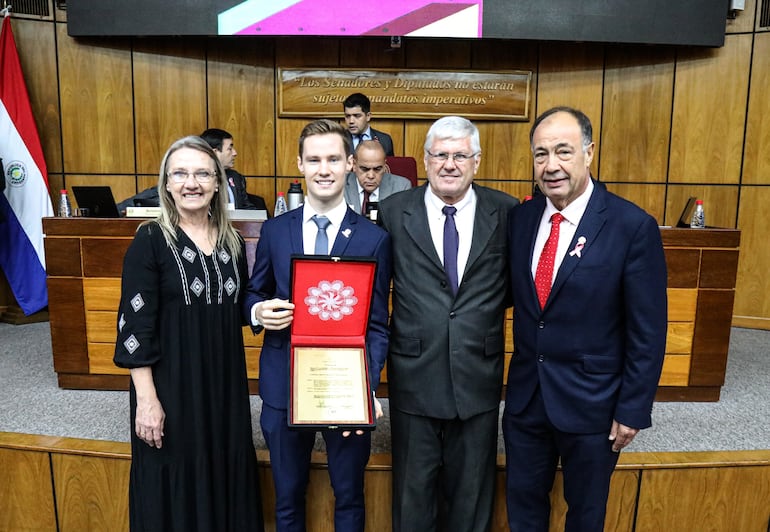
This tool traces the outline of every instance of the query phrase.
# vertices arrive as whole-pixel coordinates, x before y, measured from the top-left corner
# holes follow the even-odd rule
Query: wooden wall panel
[[[658,185],[637,183],[633,184],[617,183],[610,183],[606,185],[609,191],[618,195],[634,203],[643,209],[657,220],[660,226],[664,218],[665,206],[666,189],[665,185]],[[605,156],[608,151],[604,151]]]
[[[406,155],[414,157],[417,164],[418,184],[421,184],[426,178],[426,174],[424,156],[424,145],[427,133],[430,127],[434,121],[426,120],[414,120],[406,122],[405,129],[405,146],[404,150]],[[481,137],[482,151],[486,141],[485,137]],[[482,152],[482,160],[484,155]]]
[[[739,316],[760,318],[754,326],[758,326],[762,320],[766,322],[763,328],[770,328],[770,277],[767,273],[770,262],[770,246],[768,246],[768,227],[770,227],[770,187],[745,187],[746,191],[742,194],[737,227],[742,230],[736,289],[734,315]]]
[[[380,38],[370,38],[353,40],[345,39],[340,40],[340,66],[354,68],[364,65],[368,68],[402,68],[405,63],[405,46],[398,48],[392,48],[390,44],[390,36]]]
[[[604,49],[602,45],[591,44],[543,43],[540,47],[540,59],[536,108],[536,115],[554,106],[566,105],[579,109],[587,115],[592,122],[594,141],[601,139],[601,124]],[[598,142],[591,171],[596,175],[602,146]]]
[[[55,25],[12,17],[11,22],[25,80],[48,171],[53,172],[62,172],[60,112],[58,86],[50,81],[56,79],[57,63],[55,40]]]
[[[598,177],[603,180],[639,183],[652,182],[665,183],[667,174],[670,125],[674,75],[674,53],[672,49],[661,47],[618,47],[607,47],[606,56],[601,139],[595,138],[602,148]],[[662,221],[662,211],[655,217]]]
[[[67,36],[66,26],[59,24],[57,37],[59,50],[59,80],[61,87],[62,138],[65,170],[69,173],[97,173],[134,174],[133,112],[130,43],[125,39],[114,39],[106,43],[102,40],[76,40]]]
[[[689,197],[693,196],[704,200],[704,208],[707,226],[722,228],[736,228],[739,186],[717,186],[698,184],[691,185],[669,185],[666,200],[666,208],[665,225],[671,225],[675,226]]]
[[[643,473],[635,532],[653,532],[675,530],[723,531],[766,531],[770,514],[770,475],[761,467],[717,467],[704,468],[648,470]]]
[[[482,41],[472,42],[472,69],[477,70],[527,70],[532,72],[532,79],[530,89],[529,121],[504,122],[500,121],[475,121],[480,131],[482,154],[481,164],[477,178],[507,181],[517,180],[532,181],[532,159],[529,144],[529,132],[532,118],[535,113],[535,97],[537,93],[537,60],[538,45],[534,43],[523,43],[511,41]],[[421,150],[418,157],[422,158]]]
[[[134,91],[136,122],[136,156],[138,173],[157,175],[162,157],[172,142],[187,135],[200,133],[206,124],[206,95],[205,56],[202,41],[193,39],[148,39],[136,41],[133,57],[134,73]]]
[[[0,448],[0,504],[3,508],[0,512],[0,530],[9,531],[29,530],[34,531],[53,531],[57,529],[51,480],[51,473],[48,454],[44,452],[35,452]]]
[[[340,47],[340,39],[325,37],[313,38],[291,37],[275,38],[275,47],[276,65],[282,67],[324,67],[335,66],[339,65]],[[345,41],[345,46],[355,46],[358,41]]]
[[[748,111],[746,115],[746,136],[745,140],[742,184],[770,184],[770,98],[767,91],[770,86],[770,32],[759,33],[755,36]]]
[[[52,457],[53,473],[59,513],[59,530],[76,532],[124,531],[128,531],[128,495],[130,460],[54,453]]]
[[[236,167],[243,175],[275,176],[274,158],[275,120],[274,116],[275,88],[273,41],[262,39],[244,39],[235,37],[209,39],[207,60],[208,120],[207,126],[225,129],[233,135],[237,152]]]
[[[533,183],[530,181],[491,181],[477,178],[474,179],[474,183],[504,192],[522,201],[528,195],[532,194]]]
[[[281,119],[279,118],[276,123],[276,176],[296,177],[300,175],[297,165],[298,149],[298,140],[302,129],[306,126],[309,121],[308,119],[286,118]],[[274,202],[275,194],[279,189],[284,191],[287,189],[276,186],[271,198]]]
[[[685,48],[678,50],[677,59],[669,170],[669,182],[684,183],[728,183],[735,184],[739,182],[749,75],[752,47],[752,35],[727,35],[725,41],[725,47],[716,49]]]
[[[467,69],[471,67],[471,40],[435,39],[423,39],[413,40],[406,38],[402,45],[406,54],[406,68],[413,69],[427,68],[432,69],[450,69],[454,68]]]

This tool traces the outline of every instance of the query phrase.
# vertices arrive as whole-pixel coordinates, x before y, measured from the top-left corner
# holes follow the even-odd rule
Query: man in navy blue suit
[[[603,531],[610,480],[620,453],[641,429],[651,426],[651,410],[664,358],[667,324],[666,267],[659,228],[655,220],[640,208],[612,194],[592,181],[589,170],[595,151],[590,120],[579,110],[560,106],[546,111],[534,121],[530,134],[535,179],[543,194],[513,209],[507,219],[514,314],[514,353],[509,367],[503,425],[506,453],[508,523],[511,531],[548,531],[550,510],[549,495],[559,459],[563,470],[564,494],[568,507],[566,531]]]
[[[244,309],[256,330],[264,328],[265,334],[260,359],[260,394],[263,400],[261,427],[269,450],[276,497],[276,531],[305,531],[305,499],[315,432],[290,430],[287,423],[290,338],[290,326],[295,306],[290,301],[290,259],[292,254],[330,254],[336,256],[376,257],[377,268],[372,305],[366,340],[372,390],[376,389],[386,359],[388,346],[387,318],[391,261],[390,238],[386,232],[349,208],[344,200],[345,180],[353,162],[351,141],[342,125],[329,120],[318,120],[307,125],[300,134],[298,168],[305,178],[307,199],[303,206],[265,222],[261,230],[252,275],[249,281]],[[326,444],[329,474],[335,497],[335,530],[340,531],[363,531],[365,520],[364,497],[364,470],[369,458],[371,433],[323,430],[322,435]],[[319,238],[319,226],[325,226],[327,239]],[[383,415],[379,403],[375,401],[377,418]],[[315,249],[323,241],[325,250]]]

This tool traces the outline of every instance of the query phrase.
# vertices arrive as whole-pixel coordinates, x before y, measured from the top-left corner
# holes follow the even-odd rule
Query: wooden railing
[[[766,532],[770,518],[770,450],[750,451],[647,453],[623,452],[612,479],[605,531],[642,532],[675,531],[717,531]],[[128,531],[128,488],[130,461],[130,445],[121,443],[0,432],[0,531],[32,530],[69,532],[108,531]],[[391,475],[389,454],[372,455],[366,471],[366,531],[378,532],[391,530]],[[332,532],[334,502],[323,453],[315,453],[307,498],[308,532]],[[275,500],[267,451],[258,451],[262,497],[267,531],[275,531],[274,514]],[[493,531],[505,531],[504,456],[499,456]],[[562,484],[561,473],[557,473],[552,499],[551,531],[563,530],[566,506],[561,496]]]

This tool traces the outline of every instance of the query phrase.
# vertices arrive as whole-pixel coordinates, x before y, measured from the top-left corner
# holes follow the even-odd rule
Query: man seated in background
[[[344,194],[346,203],[355,211],[368,217],[368,206],[385,198],[397,192],[411,188],[411,182],[404,177],[389,173],[386,163],[386,155],[381,144],[376,141],[369,140],[359,143],[354,156],[353,172],[347,173]]]
[[[371,118],[371,104],[369,98],[365,95],[361,93],[354,93],[347,97],[343,103],[343,106],[346,126],[352,138],[354,150],[358,146],[359,142],[366,140],[374,140],[379,142],[382,146],[387,157],[394,155],[392,138],[386,133],[374,129],[369,126]]]
[[[235,159],[237,155],[233,142],[233,136],[223,129],[209,128],[199,135],[211,146],[225,169],[228,183],[228,203],[233,204],[235,209],[260,210],[267,210],[263,197],[247,194],[245,177],[233,169]],[[159,205],[157,186],[153,186],[125,200],[117,205],[119,214],[125,215],[127,207],[139,206],[154,207]]]

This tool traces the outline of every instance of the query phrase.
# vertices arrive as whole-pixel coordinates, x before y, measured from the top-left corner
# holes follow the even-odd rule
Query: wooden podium
[[[128,389],[127,371],[116,367],[112,364],[123,257],[141,219],[45,218],[43,222],[48,273],[49,309],[54,365],[60,388],[121,390]],[[724,381],[731,325],[740,238],[739,230],[661,228],[668,268],[669,323],[666,357],[657,397],[661,401],[717,401]],[[258,389],[258,362],[262,335],[253,336],[249,328],[244,328],[248,377],[252,394]],[[250,272],[262,222],[240,221],[234,223],[246,240]],[[513,349],[510,321],[506,327],[506,371]],[[383,374],[379,396],[387,392],[387,375]]]
[[[117,312],[124,255],[132,240],[138,226],[144,220],[135,218],[105,219],[76,218],[43,218],[48,279],[50,325],[54,368],[57,373],[59,386],[63,388],[83,389],[128,390],[128,370],[115,367],[112,361],[117,333]],[[248,327],[243,327],[250,387],[255,391],[258,377],[258,359],[262,336],[254,336]],[[235,221],[234,225],[245,239],[249,272],[252,266],[262,221]]]

